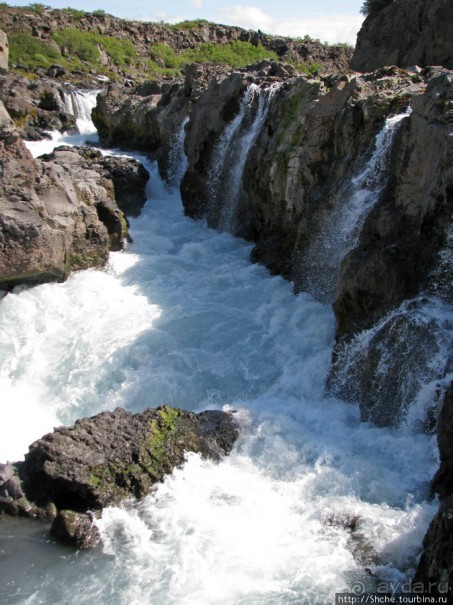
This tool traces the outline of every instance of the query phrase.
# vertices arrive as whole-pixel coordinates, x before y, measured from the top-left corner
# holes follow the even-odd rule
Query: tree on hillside
[[[360,12],[366,16],[376,13],[383,9],[384,7],[393,2],[393,0],[365,0],[360,10]]]

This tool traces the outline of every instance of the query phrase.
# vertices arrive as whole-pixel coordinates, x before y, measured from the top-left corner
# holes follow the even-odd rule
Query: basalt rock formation
[[[453,100],[453,74],[444,73],[431,79],[425,93],[414,97],[411,104],[413,112],[397,133],[389,166],[388,183],[384,190],[379,203],[370,213],[363,228],[357,247],[347,256],[342,266],[336,293],[334,307],[338,323],[338,338],[368,328],[391,309],[397,307],[403,300],[411,298],[429,286],[430,274],[434,267],[438,253],[445,244],[453,202],[453,141],[451,135],[451,104]]]
[[[99,543],[99,536],[93,522],[93,515],[99,515],[102,508],[130,497],[141,498],[147,494],[155,483],[162,481],[167,474],[184,463],[186,452],[195,452],[208,459],[217,460],[230,452],[238,435],[238,428],[231,414],[215,411],[208,411],[197,414],[165,406],[157,409],[148,409],[139,414],[132,414],[121,409],[78,420],[72,428],[58,428],[31,445],[23,463],[0,466],[0,510],[10,514],[50,517],[54,519],[51,532],[56,539],[79,548],[91,548]]]
[[[416,582],[420,582],[425,586],[433,586],[432,594],[447,596],[449,603],[453,598],[453,447],[453,385],[451,385],[445,396],[439,422],[438,443],[441,463],[440,468],[433,481],[433,491],[439,494],[440,499],[439,510],[431,523],[424,540],[424,549],[414,580]]]
[[[395,65],[405,68],[415,65],[424,66],[438,65],[453,69],[453,6],[450,0],[400,0],[393,2],[388,2],[382,9],[371,12],[363,24],[357,38],[357,44],[351,62],[351,69],[363,72],[372,71],[385,65]]]
[[[7,289],[23,283],[30,284],[64,280],[72,270],[105,265],[109,250],[120,250],[127,233],[126,221],[116,201],[115,182],[119,198],[124,187],[121,174],[135,179],[136,197],[140,195],[137,190],[141,185],[141,202],[145,197],[143,193],[147,175],[132,161],[104,160],[99,152],[88,150],[62,149],[40,160],[35,160],[26,148],[4,106],[0,104],[0,155],[2,174],[0,189],[0,286]]]
[[[63,86],[48,77],[37,80],[33,80],[11,73],[0,76],[0,98],[12,119],[22,138],[29,140],[38,140],[48,137],[48,131],[54,130],[63,131],[75,129],[75,117],[65,112],[62,107]]]

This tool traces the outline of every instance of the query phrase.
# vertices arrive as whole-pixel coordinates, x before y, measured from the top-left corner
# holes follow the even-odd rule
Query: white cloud
[[[190,0],[191,4],[196,7],[198,8],[202,8],[203,6],[203,0]]]
[[[266,13],[261,9],[257,7],[237,5],[230,9],[221,11],[224,18],[229,20],[230,23],[235,24],[248,29],[260,29],[271,34],[275,24],[274,18]]]
[[[254,6],[237,5],[229,9],[222,10],[222,17],[227,23],[241,26],[248,29],[259,29],[267,33],[293,37],[302,37],[306,35],[331,43],[340,42],[347,42],[354,45],[356,41],[356,35],[363,21],[363,16],[357,15],[331,14],[327,16],[312,16],[287,20],[275,17]]]

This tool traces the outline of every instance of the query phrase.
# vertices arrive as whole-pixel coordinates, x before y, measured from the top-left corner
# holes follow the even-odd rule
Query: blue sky
[[[149,2],[145,0],[80,0],[48,1],[41,1],[55,8],[71,7],[88,11],[101,9],[118,17],[156,21],[176,22],[187,19],[202,18],[219,23],[237,25],[247,28],[258,29],[268,33],[292,36],[301,36],[308,35],[329,42],[348,42],[354,45],[357,32],[363,20],[360,10],[363,0],[166,0],[156,0]],[[28,3],[9,1],[10,5],[24,5]]]

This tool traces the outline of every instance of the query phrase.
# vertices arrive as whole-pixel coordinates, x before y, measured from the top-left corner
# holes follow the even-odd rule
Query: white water
[[[171,188],[179,188],[183,177],[187,169],[188,161],[184,151],[185,131],[186,126],[189,121],[189,116],[185,117],[178,130],[173,137],[171,149],[169,156],[169,162],[167,178],[167,182]]]
[[[325,522],[330,516],[359,515],[361,530],[380,558],[374,571],[401,581],[401,572],[410,573],[435,506],[424,501],[427,485],[437,465],[435,440],[407,429],[381,430],[360,422],[357,408],[325,396],[324,385],[332,348],[334,327],[331,310],[305,294],[294,297],[290,284],[249,263],[249,244],[184,217],[178,195],[166,192],[153,168],[148,202],[141,217],[130,220],[134,243],[126,253],[112,253],[107,272],[92,270],[74,274],[67,282],[14,291],[0,302],[1,459],[15,459],[25,452],[27,444],[55,425],[120,405],[133,411],[167,402],[196,410],[212,407],[235,409],[243,431],[233,454],[217,465],[189,455],[187,464],[143,501],[105,510],[101,524],[106,554],[84,553],[72,554],[46,542],[45,537],[14,534],[8,542],[8,524],[0,537],[1,567],[0,603],[25,605],[73,603],[76,594],[78,604],[159,605],[284,604],[332,602],[334,593],[349,588],[352,581],[368,581],[348,548],[348,531]]]
[[[237,227],[237,219],[236,215],[241,187],[243,173],[249,152],[255,143],[264,124],[273,98],[280,87],[282,83],[275,83],[267,88],[261,88],[255,84],[250,84],[244,94],[238,114],[224,130],[213,154],[209,174],[209,190],[211,198],[210,204],[212,211],[217,212],[217,206],[220,196],[222,201],[218,221],[218,227],[223,230],[234,233]]]
[[[310,292],[320,299],[327,301],[331,300],[337,280],[338,272],[342,260],[350,250],[356,246],[361,229],[367,216],[379,199],[381,193],[387,182],[387,170],[394,138],[404,118],[410,116],[412,110],[408,108],[404,113],[387,118],[381,130],[377,135],[374,142],[374,150],[369,160],[361,172],[350,181],[344,190],[340,190],[335,205],[330,214],[322,231],[314,240],[309,250],[305,253],[303,261],[303,270],[307,275],[304,281],[307,285]]]
[[[79,133],[83,135],[90,134],[93,132],[93,124],[91,118],[91,111],[96,105],[96,98],[100,90],[70,90],[72,91],[65,92],[62,101],[62,110],[76,117],[76,122]]]

